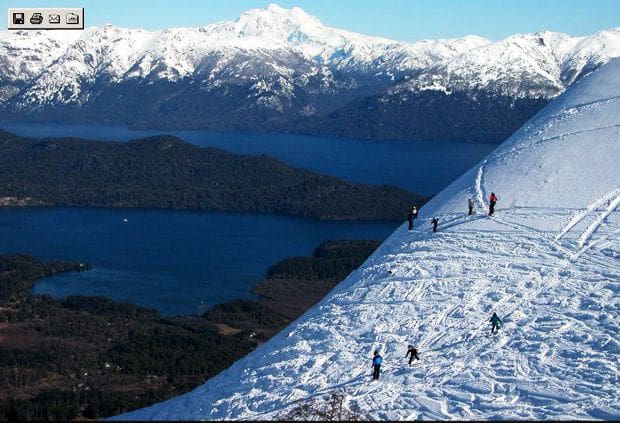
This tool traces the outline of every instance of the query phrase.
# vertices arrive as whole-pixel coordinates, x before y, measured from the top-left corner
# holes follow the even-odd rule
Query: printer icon
[[[75,13],[71,12],[66,14],[66,24],[79,24],[79,15]]]

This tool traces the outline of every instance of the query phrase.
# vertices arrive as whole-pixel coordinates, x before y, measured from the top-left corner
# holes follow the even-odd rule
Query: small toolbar
[[[8,8],[8,30],[46,30],[59,29],[66,30],[70,29],[79,30],[84,30],[84,8]]]

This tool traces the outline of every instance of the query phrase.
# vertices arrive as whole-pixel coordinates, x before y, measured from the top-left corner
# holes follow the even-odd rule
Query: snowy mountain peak
[[[303,408],[314,401],[319,409],[327,405],[331,393],[344,392],[342,406],[362,420],[576,420],[595,419],[618,420],[620,333],[618,317],[620,282],[620,173],[616,164],[620,153],[620,58],[584,77],[540,112],[495,151],[422,207],[412,232],[403,223],[361,267],[352,273],[319,303],[276,336],[194,391],[159,404],[114,418],[118,420],[283,420],[296,408],[297,417],[309,420],[318,416],[303,414]],[[383,357],[380,380],[371,381],[372,351],[379,350]],[[408,343],[418,347],[420,359],[408,366],[405,358]],[[504,322],[498,334],[491,334],[489,319],[495,311]],[[493,217],[487,215],[491,191],[499,198]],[[430,218],[439,217],[438,233],[431,232]],[[467,215],[467,198],[475,202],[475,214]]]
[[[370,113],[364,120],[382,125],[385,118],[395,114],[383,112],[394,106],[401,116],[394,119],[396,127],[385,136],[408,139],[413,135],[426,137],[431,122],[407,127],[407,114],[420,115],[419,111],[400,107],[407,104],[425,110],[425,102],[436,95],[443,105],[432,103],[445,111],[462,106],[462,96],[472,103],[486,102],[507,111],[499,118],[505,123],[488,125],[500,131],[500,135],[491,134],[491,139],[501,140],[548,100],[560,94],[573,83],[620,54],[620,32],[617,28],[585,37],[575,37],[546,31],[535,34],[519,34],[494,43],[474,35],[453,39],[424,40],[412,43],[365,35],[326,26],[300,8],[286,9],[273,4],[263,9],[253,9],[241,14],[237,20],[217,23],[197,28],[173,28],[157,31],[122,28],[109,25],[77,31],[20,32],[0,31],[0,108],[18,118],[27,112],[49,119],[48,112],[55,109],[83,116],[87,108],[94,118],[126,123],[127,114],[118,115],[118,101],[124,102],[127,109],[139,109],[132,119],[162,123],[158,116],[170,116],[169,111],[176,110],[179,116],[168,119],[188,125],[237,127],[242,120],[254,130],[265,123],[271,130],[290,130],[289,124],[311,117],[318,133],[331,126],[330,132],[351,131],[358,124],[345,122],[326,125],[313,117],[347,116],[351,119]],[[150,99],[136,104],[131,100],[130,91]],[[189,98],[207,108],[197,114],[194,105],[181,98]],[[190,109],[198,121],[185,122]],[[446,134],[433,130],[430,136],[441,138]],[[62,112],[58,119],[74,119]],[[479,139],[487,130],[478,127]],[[514,102],[520,102],[520,108],[513,109]],[[362,136],[370,136],[371,131],[363,131]]]
[[[316,17],[311,16],[298,7],[287,9],[281,7],[276,4],[271,4],[264,9],[253,9],[243,13],[234,23],[235,32],[241,37],[259,37],[271,39],[287,40],[290,36],[296,32],[306,32],[315,33],[324,27]]]

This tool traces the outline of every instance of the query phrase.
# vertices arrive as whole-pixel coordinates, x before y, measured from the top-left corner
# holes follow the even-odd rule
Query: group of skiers
[[[375,350],[372,361],[373,375],[373,380],[379,380],[380,370],[383,359],[378,350]],[[503,323],[499,316],[494,312],[490,320],[491,324],[491,334],[496,334]],[[412,345],[408,345],[407,353],[406,353],[405,358],[409,358],[408,363],[410,367],[414,359],[418,361],[420,360],[417,349]],[[407,218],[408,222],[408,230],[413,230],[414,221],[418,215],[417,207],[414,205],[409,213]],[[498,200],[497,196],[492,192],[489,198],[489,216],[493,215],[495,210],[495,206]],[[474,214],[474,201],[469,197],[467,201],[468,211],[468,216]],[[435,216],[431,221],[434,234],[437,230],[439,219]]]
[[[372,364],[373,371],[372,380],[378,380],[380,375],[380,370],[383,359],[378,350],[375,350],[373,355]],[[417,348],[410,344],[409,343],[405,358],[409,358],[408,365],[411,366],[414,359],[420,362],[420,359]],[[491,334],[497,333],[503,322],[494,311],[490,320],[491,324]]]
[[[373,380],[378,380],[380,373],[380,369],[383,359],[378,350],[375,350],[373,357],[372,363],[373,373]],[[420,360],[417,349],[413,345],[408,345],[408,349],[405,358],[409,357],[408,363],[410,367],[414,358],[419,361]]]
[[[418,215],[418,211],[416,206],[414,205],[409,213],[407,218],[408,222],[408,229],[409,231],[413,230],[414,221]],[[497,196],[492,192],[489,198],[489,216],[493,215],[495,210],[495,206],[498,200]],[[472,199],[468,198],[467,202],[468,210],[468,216],[474,214],[474,203]],[[439,221],[438,217],[434,217],[431,221],[433,233],[437,232],[438,223]]]

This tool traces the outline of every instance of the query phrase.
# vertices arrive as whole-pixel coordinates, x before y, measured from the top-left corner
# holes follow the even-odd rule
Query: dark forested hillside
[[[293,168],[267,156],[236,155],[219,149],[197,147],[170,136],[159,136],[131,141],[126,143],[87,141],[72,138],[54,139],[33,139],[21,138],[0,130],[0,205],[46,205],[69,206],[169,208],[198,210],[270,213],[335,220],[353,219],[366,220],[401,220],[411,204],[424,202],[424,198],[392,186],[372,186],[350,183],[331,177]]]
[[[381,242],[370,240],[336,240],[323,243],[314,250],[312,257],[294,257],[283,260],[270,267],[267,272],[267,277],[256,286],[253,291],[260,296],[260,303],[291,320],[297,319],[304,311],[318,302],[341,281],[362,264],[379,246]]]
[[[61,271],[85,270],[87,265],[62,262],[44,263],[25,255],[0,255],[0,382],[0,421],[92,419],[109,416],[157,402],[190,390],[207,378],[212,377],[255,348],[257,344],[246,332],[240,331],[228,336],[220,334],[216,326],[199,317],[162,318],[157,311],[98,297],[70,297],[63,300],[29,294],[36,279]]]
[[[345,276],[359,266],[378,247],[379,241],[329,241],[316,248],[313,257],[290,258],[275,264],[268,272],[267,279],[258,285],[259,301],[237,300],[215,306],[201,317],[195,316],[162,318],[157,311],[100,297],[77,296],[61,299],[30,294],[36,279],[63,271],[82,271],[91,268],[87,264],[63,262],[42,262],[26,255],[0,255],[0,391],[0,421],[92,419],[106,417],[153,404],[188,391],[218,373],[255,348],[258,344],[276,333],[318,301]],[[305,263],[301,268],[295,263]]]
[[[252,290],[259,296],[259,301],[237,300],[217,305],[205,313],[204,317],[213,322],[227,325],[238,330],[252,329],[259,333],[261,339],[274,333],[286,324],[300,316],[307,309],[318,302],[338,283],[359,266],[378,248],[381,242],[372,240],[335,240],[325,242],[315,249],[312,256],[292,257],[280,261],[269,268],[265,279]]]
[[[548,99],[516,98],[490,94],[484,91],[472,93],[456,92],[449,94],[436,90],[429,90],[416,93],[368,96],[354,101],[335,111],[325,118],[317,118],[317,122],[304,128],[303,123],[299,124],[303,131],[311,134],[336,136],[346,138],[400,140],[411,140],[498,143],[506,139],[548,103]]]

